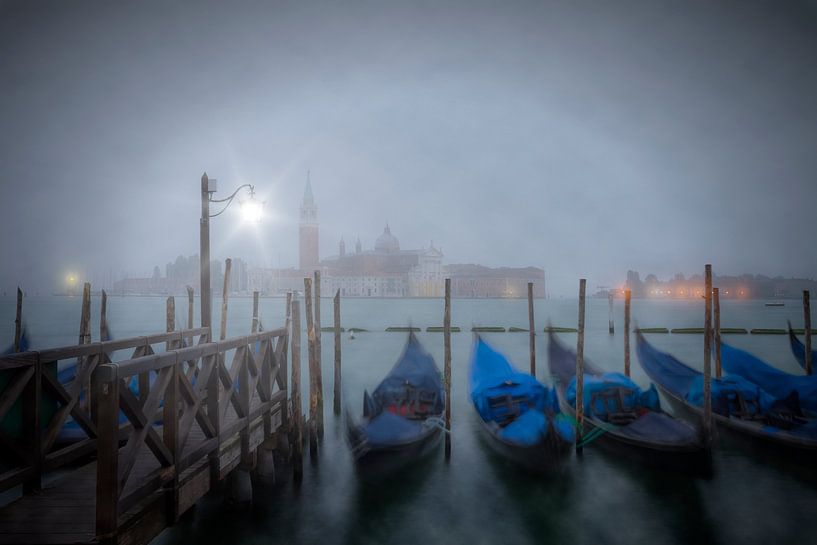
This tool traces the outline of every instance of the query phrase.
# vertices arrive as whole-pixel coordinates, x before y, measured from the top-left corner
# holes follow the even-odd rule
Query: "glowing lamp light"
[[[249,223],[260,223],[262,219],[263,206],[260,202],[254,199],[249,200],[241,203],[241,215],[244,222]]]

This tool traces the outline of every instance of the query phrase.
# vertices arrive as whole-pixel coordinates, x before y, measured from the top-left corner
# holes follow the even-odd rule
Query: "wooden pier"
[[[0,371],[11,377],[0,397],[0,422],[14,406],[21,408],[20,433],[1,432],[0,493],[23,484],[23,496],[0,509],[0,543],[147,543],[237,468],[245,471],[255,466],[256,450],[288,431],[287,362],[289,323],[284,328],[213,342],[209,328],[173,331],[156,335],[0,356]],[[63,385],[56,377],[57,363],[77,360],[77,377]],[[60,433],[70,416],[87,437],[60,444]]]

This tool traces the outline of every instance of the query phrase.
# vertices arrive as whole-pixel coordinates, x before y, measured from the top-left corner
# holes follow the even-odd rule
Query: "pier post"
[[[445,405],[445,425],[447,432],[445,435],[445,456],[446,460],[450,459],[451,453],[451,391],[451,345],[450,341],[451,325],[451,285],[450,278],[445,278],[444,327],[444,369]]]
[[[536,334],[535,329],[533,295],[533,282],[527,283],[528,305],[529,331],[530,368],[530,373],[534,378],[536,375],[536,349],[535,342]]]
[[[254,334],[258,332],[259,318],[259,292],[254,290],[253,295],[252,320],[251,329],[251,333]]]
[[[20,348],[22,331],[22,311],[23,293],[20,287],[18,285],[17,291],[16,306],[15,323],[14,346],[14,352],[16,353],[20,352]]]
[[[307,331],[308,362],[309,376],[309,437],[310,453],[313,457],[317,456],[317,416],[318,404],[316,358],[315,349],[315,325],[313,320],[312,305],[312,278],[304,278],[304,288],[305,316]]]
[[[201,207],[200,230],[200,283],[201,327],[211,328],[210,335],[210,341],[214,336],[212,330],[212,318],[211,314],[212,306],[212,300],[210,271],[209,210],[209,179],[205,172],[201,178]]]
[[[333,410],[335,415],[341,415],[342,380],[341,375],[341,329],[340,306],[340,289],[335,293],[333,309],[334,313],[334,381],[333,404]]]
[[[119,487],[118,475],[119,439],[118,419],[119,411],[119,380],[117,374],[117,366],[112,364],[104,364],[99,366],[94,376],[95,396],[98,400],[97,443],[96,508],[96,537],[100,540],[110,539],[115,535],[118,525],[118,509]]]
[[[586,279],[580,279],[578,319],[577,338],[576,365],[576,413],[577,431],[576,435],[577,447],[576,449],[578,453],[582,452],[583,419],[584,415],[583,396],[583,374],[584,364],[583,360],[584,340],[585,318],[585,305]]]
[[[110,334],[107,321],[107,294],[104,288],[101,292],[100,322],[100,342],[104,342],[110,340]]]
[[[324,427],[323,412],[324,406],[322,380],[322,356],[321,333],[321,276],[320,271],[314,271],[314,295],[315,299],[314,316],[315,346],[316,372],[317,405],[316,418],[317,416],[316,424],[318,437],[323,438],[324,432]]]
[[[705,440],[708,445],[712,439],[712,411],[711,388],[711,352],[712,330],[712,273],[711,264],[706,264],[705,269],[705,315],[704,338],[704,372],[703,429]]]
[[[624,370],[625,376],[630,377],[630,323],[631,301],[631,289],[626,289],[625,294],[624,330]]]
[[[227,258],[225,261],[225,266],[224,281],[222,295],[221,320],[220,321],[220,340],[226,340],[227,319],[230,281],[231,271],[231,259]]]
[[[292,338],[291,361],[291,397],[293,425],[293,473],[296,480],[301,480],[303,469],[303,436],[302,423],[303,419],[301,401],[301,335],[300,302],[295,299],[292,303],[292,327],[291,334]]]
[[[194,291],[192,287],[188,285],[186,288],[188,299],[188,310],[187,329],[191,329],[195,326],[193,325],[194,307]]]
[[[803,299],[805,338],[805,369],[806,375],[811,375],[813,370],[812,353],[811,330],[810,298],[810,292],[807,290],[803,290]]]
[[[720,315],[719,292],[719,288],[715,286],[712,290],[714,319],[714,332],[715,366],[715,378],[721,378],[722,374],[721,349],[721,336]]]
[[[608,331],[610,335],[614,335],[614,305],[613,290],[609,288],[608,293],[608,300],[609,310],[608,315],[609,313],[608,320]]]
[[[91,303],[91,286],[89,282],[84,283],[81,310],[81,315],[79,337],[78,345],[91,344],[91,329],[90,325]],[[91,393],[91,375],[82,386],[86,393],[86,397],[82,405],[85,409],[92,406],[93,391]],[[81,357],[77,359],[77,374],[82,370],[88,361],[88,358]]]
[[[174,465],[178,466],[180,452],[179,443],[179,413],[178,409],[179,397],[179,388],[178,377],[180,364],[178,360],[171,368],[170,372],[171,376],[170,382],[165,391],[163,407],[163,418],[162,435],[164,444],[171,454]],[[164,485],[166,504],[165,508],[168,521],[177,522],[179,515],[178,509],[179,501],[179,472],[174,468],[172,478]],[[166,331],[170,333],[176,330],[175,317],[175,297],[171,296],[166,299]],[[181,345],[180,341],[169,340],[166,344],[166,351],[169,352],[176,349]]]

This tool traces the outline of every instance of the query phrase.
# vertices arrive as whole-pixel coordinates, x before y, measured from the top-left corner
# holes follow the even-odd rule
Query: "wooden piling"
[[[252,320],[251,331],[254,335],[258,330],[259,320],[259,292],[254,290],[253,295]]]
[[[709,444],[712,439],[712,432],[711,377],[711,351],[712,329],[712,275],[711,264],[706,264],[705,269],[705,305],[704,360],[704,381],[703,420],[702,425],[705,441]]]
[[[163,442],[174,462],[178,463],[180,453],[179,434],[179,372],[178,365],[173,365],[170,370],[171,378],[164,395],[162,436]],[[164,484],[166,503],[166,516],[169,521],[174,522],[178,521],[179,473],[174,471],[171,479]],[[166,332],[172,332],[176,330],[175,315],[175,297],[171,296],[166,299]],[[166,341],[166,352],[179,348],[180,341]]]
[[[321,286],[320,282],[321,278],[320,271],[314,271],[314,294],[315,298],[314,317],[315,343],[316,373],[317,403],[316,422],[318,436],[322,439],[324,432],[323,408],[324,406],[322,380],[322,356],[321,333],[321,312],[320,308]]]
[[[811,375],[813,370],[812,353],[811,330],[810,298],[810,292],[804,289],[803,294],[804,324],[805,332],[805,369],[806,375]]]
[[[445,278],[444,324],[443,328],[444,338],[444,368],[445,404],[445,425],[447,432],[445,435],[445,458],[450,460],[451,452],[451,407],[452,403],[451,396],[451,345],[450,341],[451,327],[451,285],[450,278]]]
[[[194,307],[194,291],[192,287],[188,285],[186,288],[188,299],[188,308],[187,329],[191,329],[195,326],[193,325]]]
[[[312,279],[308,277],[304,279],[304,291],[305,313],[307,332],[308,362],[309,376],[309,438],[310,452],[312,456],[317,456],[317,415],[318,407],[316,351],[315,344],[316,335],[312,309]]]
[[[84,283],[81,311],[81,316],[79,336],[79,345],[91,343],[90,320],[90,308],[91,304],[90,300],[91,296],[91,286],[89,282]]]
[[[341,414],[342,379],[341,376],[341,330],[340,307],[340,290],[338,289],[335,295],[333,308],[334,312],[334,381],[333,404],[333,411],[336,416]]]
[[[104,342],[110,340],[110,334],[107,321],[107,294],[104,288],[101,292],[100,321],[100,334],[99,336],[100,342]]]
[[[220,328],[220,340],[225,340],[226,338],[227,319],[228,307],[229,291],[231,271],[231,259],[227,258],[225,262],[224,285],[223,283],[221,315]]]
[[[535,330],[534,315],[533,292],[533,283],[529,282],[527,286],[528,288],[528,300],[529,334],[530,367],[530,373],[534,378],[536,375],[536,357],[535,336],[536,338]]]
[[[583,360],[584,340],[585,318],[585,303],[586,279],[580,279],[578,321],[576,361],[576,413],[577,431],[576,436],[577,452],[582,453],[583,418],[584,414],[583,399],[583,370],[584,364]]]
[[[18,285],[17,292],[15,323],[14,346],[14,353],[20,352],[20,348],[22,332],[22,307],[23,293],[20,287]]]
[[[719,288],[715,286],[712,290],[714,318],[715,369],[715,378],[721,378],[722,374],[721,349],[721,338],[720,315],[719,292]]]
[[[631,290],[627,289],[625,293],[624,331],[624,368],[625,376],[630,377],[630,323],[631,301]]]
[[[96,489],[96,537],[102,541],[113,538],[118,526],[119,485],[118,480],[119,439],[118,435],[119,427],[119,386],[120,380],[117,376],[117,366],[112,364],[102,364],[97,371],[96,389],[95,396],[98,401],[98,421]]]
[[[300,302],[296,300],[291,302],[292,308],[292,324],[291,335],[292,339],[291,358],[291,397],[293,421],[293,472],[296,479],[300,480],[303,470],[302,462],[303,452],[303,442],[301,394],[301,335]]]
[[[608,304],[609,308],[608,317],[608,331],[610,335],[614,335],[614,304],[613,291],[611,288],[608,292]]]

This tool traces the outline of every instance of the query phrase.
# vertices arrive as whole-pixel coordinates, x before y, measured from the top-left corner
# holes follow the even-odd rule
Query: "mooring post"
[[[186,288],[188,299],[188,308],[187,329],[193,329],[194,303],[194,291],[191,286],[187,285]]]
[[[341,377],[341,330],[340,307],[340,289],[338,289],[335,295],[333,308],[334,312],[334,381],[333,404],[333,410],[335,415],[341,415],[341,395],[342,390]]]
[[[805,369],[806,375],[811,375],[813,370],[812,353],[811,330],[810,299],[810,294],[809,290],[803,290],[803,299],[805,338]]]
[[[252,318],[251,333],[254,334],[258,332],[259,317],[258,313],[259,309],[259,291],[253,291],[253,297]]]
[[[576,363],[576,419],[577,425],[576,442],[578,454],[582,452],[583,418],[584,414],[583,399],[583,360],[585,317],[585,303],[586,279],[580,279],[577,340]]]
[[[314,275],[315,304],[314,315],[315,345],[316,373],[317,405],[317,410],[316,414],[317,418],[316,423],[318,435],[322,439],[324,432],[323,410],[324,406],[322,380],[322,356],[321,333],[321,312],[320,307],[321,303],[320,299],[321,295],[321,278],[320,271],[315,270]]]
[[[91,340],[90,326],[91,286],[89,282],[84,283],[81,310],[81,316],[79,338],[78,345],[89,344]]]
[[[528,291],[529,338],[530,364],[530,373],[534,378],[536,375],[536,351],[535,342],[536,334],[535,329],[533,295],[533,283],[529,282],[527,285]]]
[[[170,453],[177,469],[180,455],[179,440],[179,413],[178,409],[179,395],[179,364],[178,360],[170,369],[171,378],[164,395],[162,436],[164,445]],[[164,484],[166,500],[166,516],[169,521],[177,522],[179,515],[178,509],[179,501],[179,472],[174,468],[172,478]],[[175,316],[175,297],[171,296],[166,299],[166,331],[170,333],[176,331]],[[166,351],[169,352],[180,347],[180,341],[168,340],[166,344]]]
[[[210,328],[210,341],[214,336],[212,330],[212,306],[210,253],[209,228],[209,201],[210,197],[209,186],[209,179],[206,173],[203,173],[201,180],[201,207],[200,230],[200,299],[201,313],[200,317],[201,327]]]
[[[613,290],[609,288],[608,293],[609,316],[608,319],[608,331],[610,335],[614,335],[614,305]]]
[[[291,374],[291,395],[293,426],[293,472],[296,480],[301,480],[303,469],[303,442],[301,394],[301,335],[300,302],[295,299],[292,303],[292,325]]]
[[[445,425],[447,433],[445,435],[445,458],[450,460],[451,452],[451,407],[452,403],[451,396],[451,345],[450,341],[451,325],[451,285],[450,278],[446,278],[445,282],[444,323],[443,329],[444,335],[444,368],[445,404]]]
[[[91,343],[91,330],[90,326],[91,302],[91,286],[89,282],[84,283],[81,310],[81,315],[79,337],[79,344],[82,345]],[[93,392],[91,392],[91,378],[90,375],[82,386],[87,395],[82,403],[82,407],[87,408],[92,407]],[[77,360],[77,375],[84,368],[88,359],[80,356]]]
[[[313,457],[317,456],[317,418],[318,404],[317,381],[317,369],[315,349],[315,324],[313,320],[312,305],[312,279],[308,278],[304,278],[304,288],[305,316],[307,331],[308,362],[309,376],[309,437],[310,453]]]
[[[228,305],[231,270],[231,259],[227,258],[225,262],[224,284],[223,284],[220,329],[220,340],[225,340],[226,336]]]
[[[720,315],[719,292],[719,288],[715,286],[712,290],[714,318],[715,372],[715,378],[721,378],[722,374],[721,351],[721,336]]]
[[[110,335],[108,327],[107,318],[107,294],[104,288],[101,292],[100,321],[100,341],[103,342],[110,340]]]
[[[16,353],[20,352],[20,348],[22,331],[22,307],[23,293],[20,287],[18,285],[17,291],[15,324],[14,347],[14,352]]]
[[[101,541],[112,538],[115,534],[118,526],[118,509],[119,487],[118,475],[119,441],[119,380],[117,374],[117,366],[113,364],[102,364],[94,375],[95,395],[98,401],[97,444],[96,506],[96,538]]]
[[[631,300],[631,290],[627,289],[625,292],[625,302],[624,325],[624,368],[625,376],[630,377],[630,322]]]
[[[711,351],[712,329],[712,273],[711,264],[706,264],[705,269],[705,316],[704,339],[704,389],[703,393],[704,397],[703,404],[703,431],[706,443],[710,445],[712,438],[712,411],[711,388]]]

